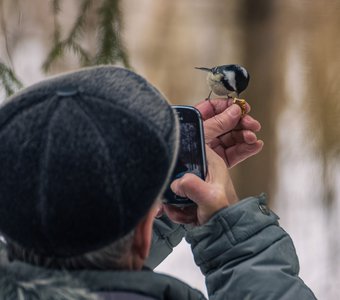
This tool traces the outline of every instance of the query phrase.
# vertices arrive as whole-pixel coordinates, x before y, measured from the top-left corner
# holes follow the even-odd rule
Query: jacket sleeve
[[[146,267],[153,269],[159,265],[173,250],[173,248],[179,244],[184,237],[185,231],[183,225],[176,224],[171,221],[165,214],[162,217],[155,219],[154,223],[153,230],[152,242],[149,256],[145,264]]]
[[[186,235],[186,239],[191,245],[195,261],[205,276],[209,299],[265,299],[270,300],[287,299],[316,299],[312,292],[299,277],[299,264],[295,249],[290,236],[278,225],[278,217],[266,207],[265,195],[247,198],[234,205],[220,211],[207,223],[191,230]]]

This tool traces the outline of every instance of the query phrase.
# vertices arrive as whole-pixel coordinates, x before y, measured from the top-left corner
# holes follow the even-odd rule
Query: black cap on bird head
[[[248,72],[245,68],[240,65],[236,64],[231,64],[227,65],[222,65],[210,68],[204,67],[196,67],[194,68],[203,71],[210,72],[214,75],[220,74],[220,77],[218,77],[222,84],[226,87],[228,91],[235,91],[238,95],[247,88],[248,84],[249,84],[250,76]],[[216,76],[213,80],[216,81]]]

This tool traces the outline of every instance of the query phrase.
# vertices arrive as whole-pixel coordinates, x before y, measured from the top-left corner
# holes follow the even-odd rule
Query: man
[[[184,236],[191,245],[196,263],[206,277],[209,299],[314,299],[313,294],[298,277],[298,262],[290,237],[278,226],[277,217],[266,206],[264,196],[252,197],[239,201],[227,169],[261,150],[263,143],[257,140],[255,132],[260,129],[260,124],[249,116],[242,118],[240,108],[224,100],[199,103],[198,107],[205,120],[208,166],[208,176],[204,181],[190,173],[171,183],[174,193],[191,198],[198,206],[182,209],[160,203],[176,160],[178,148],[178,123],[173,111],[162,95],[144,79],[129,70],[111,67],[96,67],[55,77],[24,90],[15,96],[0,109],[0,230],[5,240],[0,266],[0,299],[204,299],[204,295],[172,277],[154,273],[150,270],[166,257]]]

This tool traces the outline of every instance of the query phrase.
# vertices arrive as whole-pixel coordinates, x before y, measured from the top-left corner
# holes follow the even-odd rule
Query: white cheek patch
[[[231,71],[223,71],[224,75],[224,77],[231,87],[235,90],[236,90],[236,83],[235,76],[235,72]]]
[[[247,78],[248,77],[248,73],[245,68],[244,68],[240,66],[239,67],[239,68],[242,72],[245,77]]]

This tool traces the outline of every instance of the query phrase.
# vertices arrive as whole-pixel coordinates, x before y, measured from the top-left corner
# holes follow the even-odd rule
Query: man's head
[[[157,90],[141,77],[126,69],[110,67],[97,67],[66,74],[42,82],[22,91],[11,99],[0,110],[0,230],[3,235],[21,247],[45,257],[65,259],[101,249],[115,242],[142,224],[147,216],[153,214],[151,209],[155,200],[162,195],[177,156],[177,121],[171,108],[164,98]]]

